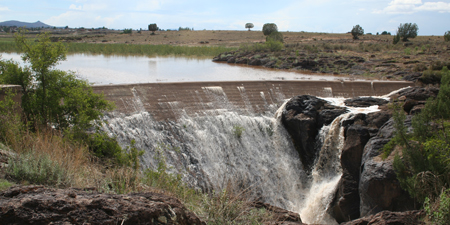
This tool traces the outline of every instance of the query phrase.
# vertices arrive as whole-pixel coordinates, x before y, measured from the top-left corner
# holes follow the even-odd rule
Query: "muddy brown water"
[[[157,57],[135,56],[113,56],[82,54],[67,55],[67,59],[55,67],[62,70],[70,70],[75,72],[79,77],[87,79],[90,83],[97,84],[119,84],[142,83],[169,82],[222,81],[251,81],[274,80],[349,80],[352,78],[321,74],[308,74],[304,72],[280,70],[243,65],[237,65],[222,63],[216,63],[209,59],[203,59],[180,57]],[[16,53],[1,53],[3,59],[12,59],[23,64],[20,55]]]

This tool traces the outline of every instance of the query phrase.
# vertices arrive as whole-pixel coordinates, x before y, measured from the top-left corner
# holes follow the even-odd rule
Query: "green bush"
[[[271,41],[275,42],[279,42],[283,43],[284,41],[284,39],[282,33],[275,31],[277,32],[272,32],[271,34],[266,37],[266,42],[270,42]]]
[[[398,34],[394,36],[393,40],[393,44],[397,44],[400,40],[400,35]]]
[[[360,36],[364,34],[364,29],[359,25],[357,25],[353,27],[351,31],[351,33],[353,37],[354,40],[359,39],[359,35]]]
[[[450,72],[445,66],[441,72],[442,77],[439,93],[435,99],[429,99],[420,113],[414,116],[412,120],[413,133],[408,133],[403,123],[405,115],[400,112],[394,115],[394,118],[397,130],[395,135],[396,143],[402,147],[402,157],[398,154],[395,156],[393,165],[402,188],[408,191],[410,195],[420,202],[424,202],[427,197],[433,199],[440,195],[442,189],[446,189],[450,188],[450,168],[448,164],[450,161],[450,145],[448,141],[450,136]]]
[[[449,42],[450,40],[450,31],[446,31],[448,32],[445,32],[444,36],[444,40],[447,42]]]
[[[435,200],[434,201],[427,197],[424,204],[424,208],[427,215],[432,224],[443,225],[449,224],[450,222],[450,189],[446,189],[448,190],[443,191],[439,197]]]
[[[442,73],[441,71],[427,70],[425,71],[424,71],[422,75],[418,80],[424,84],[437,84],[441,82],[442,77]]]
[[[403,24],[400,24],[399,28],[398,26],[397,35],[399,35],[400,36],[402,41],[404,42],[408,41],[408,38],[414,38],[417,36],[418,32],[418,28],[417,24],[407,23]]]
[[[18,182],[27,182],[33,184],[38,184],[62,187],[70,186],[71,182],[70,176],[68,173],[59,163],[52,160],[50,155],[42,154],[34,154],[31,150],[30,152],[19,154],[14,158],[11,158],[8,162],[8,166],[6,169],[6,176]]]
[[[123,34],[132,34],[132,29],[131,28],[129,29],[125,29],[123,30]]]

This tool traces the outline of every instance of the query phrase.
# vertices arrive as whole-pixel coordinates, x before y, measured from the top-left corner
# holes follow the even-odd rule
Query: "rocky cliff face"
[[[300,156],[305,171],[310,171],[317,153],[316,142],[316,137],[321,126],[330,124],[336,117],[348,111],[344,108],[333,106],[326,101],[313,96],[307,95],[303,95],[292,98],[286,105],[282,115],[282,120],[283,124],[291,136],[295,146]]]
[[[382,148],[394,135],[392,115],[388,107],[382,106],[379,112],[367,114],[355,114],[342,123],[345,128],[345,140],[341,156],[341,163],[343,174],[339,183],[331,209],[333,215],[338,222],[344,222],[376,214],[385,210],[402,212],[415,209],[417,204],[410,197],[407,192],[402,190],[393,169],[393,155],[385,159],[381,159]],[[334,119],[340,114],[345,113],[345,109],[339,108],[334,108],[321,100],[311,96],[298,96],[287,103],[286,110],[283,114],[283,123],[290,134],[301,156],[303,163],[308,169],[315,160],[316,153],[315,146],[317,133],[323,125],[332,121],[320,119],[322,118]],[[393,96],[391,101],[399,103],[405,112],[409,114],[409,121],[405,124],[410,126],[410,118],[422,109],[427,98],[436,96],[439,90],[433,87],[416,87],[403,90]],[[385,105],[389,102],[382,99],[370,98],[358,98],[345,101],[348,106],[358,107],[365,107],[374,105]],[[383,214],[380,218],[371,217],[369,220],[382,218],[388,214]],[[398,216],[394,212],[393,217]]]

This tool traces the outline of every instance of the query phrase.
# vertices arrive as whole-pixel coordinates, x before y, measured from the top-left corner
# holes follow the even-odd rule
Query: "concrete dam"
[[[116,103],[116,112],[127,114],[145,111],[150,113],[157,121],[178,119],[183,115],[204,115],[223,109],[249,114],[264,114],[276,111],[285,100],[298,95],[312,95],[320,97],[340,97],[349,98],[361,96],[381,96],[401,88],[413,85],[411,82],[391,81],[311,81],[222,81],[218,82],[197,82],[130,84],[118,85],[103,85],[93,86],[95,93],[104,92],[105,98]]]

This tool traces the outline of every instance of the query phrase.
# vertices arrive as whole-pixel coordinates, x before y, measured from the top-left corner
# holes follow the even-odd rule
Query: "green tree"
[[[148,30],[151,31],[152,31],[152,35],[156,34],[154,32],[159,30],[159,29],[156,23],[152,23],[154,24],[149,24],[148,26]]]
[[[404,42],[408,41],[408,38],[415,38],[418,34],[418,28],[417,24],[407,23],[403,24],[400,24],[399,28],[398,26],[397,35],[399,35],[400,36],[402,41]]]
[[[351,31],[351,33],[353,37],[354,40],[359,39],[359,35],[360,36],[364,34],[364,30],[363,29],[360,25],[357,25],[353,27]]]
[[[441,86],[438,96],[434,99],[428,100],[425,106],[419,114],[415,115],[412,121],[413,133],[407,133],[407,129],[402,125],[404,120],[397,115],[394,115],[397,130],[396,135],[393,140],[402,147],[402,157],[398,153],[394,160],[394,168],[401,185],[407,191],[420,202],[424,202],[427,197],[433,198],[437,198],[440,194],[442,190],[450,188],[450,167],[448,166],[450,161],[450,92],[450,72],[445,66],[442,72]]]
[[[248,31],[250,31],[250,29],[254,27],[254,24],[252,23],[246,23],[245,26],[246,29],[247,27]]]
[[[444,40],[447,42],[449,42],[450,40],[450,31],[446,31],[448,32],[445,32],[444,36]]]
[[[39,98],[40,100],[40,110],[43,124],[47,124],[49,115],[48,92],[47,94],[48,84],[47,80],[50,70],[60,61],[66,59],[66,48],[60,42],[52,43],[48,33],[38,35],[38,42],[33,43],[24,36],[22,31],[15,34],[15,42],[19,49],[23,52],[22,58],[25,62],[29,62],[31,65],[31,69],[33,72],[33,78],[35,79],[42,91],[39,91],[41,95]]]
[[[276,24],[272,23],[267,23],[263,25],[263,34],[266,36],[270,35],[273,32],[278,32],[278,29]]]
[[[15,63],[11,61],[2,61],[0,64],[0,80],[4,83],[21,85],[23,90],[22,105],[23,110],[28,120],[33,122],[37,125],[47,127],[51,126],[57,129],[64,130],[69,129],[84,130],[92,126],[92,122],[101,119],[104,111],[113,109],[113,104],[105,100],[103,95],[94,93],[89,83],[85,80],[79,79],[72,73],[54,69],[54,66],[61,60],[65,59],[66,48],[59,42],[51,42],[48,34],[38,35],[37,41],[33,41],[26,38],[22,32],[14,36],[16,43],[23,52],[22,59],[26,62],[30,62],[30,67],[21,68]]]

